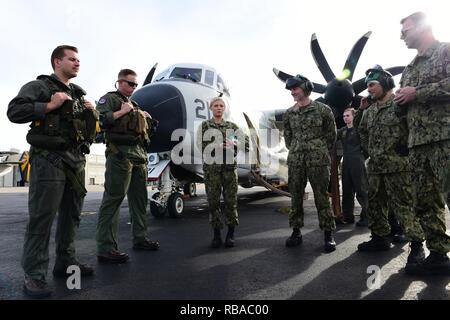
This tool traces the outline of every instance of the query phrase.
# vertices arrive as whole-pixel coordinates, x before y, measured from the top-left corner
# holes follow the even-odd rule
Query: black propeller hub
[[[355,93],[352,86],[352,84],[348,79],[340,80],[334,79],[328,83],[325,93],[324,98],[326,103],[332,108],[335,115],[337,117],[343,114],[344,110],[349,107],[352,103]]]

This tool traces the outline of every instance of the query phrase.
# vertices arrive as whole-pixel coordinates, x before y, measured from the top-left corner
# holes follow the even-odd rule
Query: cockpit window
[[[167,69],[161,72],[155,77],[154,76],[154,81],[159,81],[167,77],[168,73],[169,73],[169,69]]]
[[[217,77],[217,89],[218,87],[219,91],[222,91],[228,94],[229,94],[229,92],[228,88],[223,80],[219,74]]]
[[[205,84],[212,86],[213,86],[214,82],[214,75],[215,75],[213,71],[209,70],[206,70],[205,75]]]
[[[176,67],[172,72],[170,75],[170,78],[177,78],[186,79],[190,80],[194,82],[200,82],[201,80],[202,73],[202,69],[192,68],[186,68]]]

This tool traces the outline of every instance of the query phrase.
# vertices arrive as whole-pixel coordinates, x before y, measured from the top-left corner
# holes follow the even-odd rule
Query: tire
[[[181,194],[177,192],[169,196],[167,209],[168,209],[169,216],[173,218],[180,218],[182,215],[184,208],[184,204],[183,199]]]
[[[152,201],[150,201],[150,210],[152,215],[156,218],[160,219],[164,217],[167,211],[167,208],[163,207]],[[160,197],[160,193],[158,192],[152,196],[152,199],[156,200]]]
[[[196,191],[196,184],[194,183],[186,183],[183,188],[183,191],[184,195],[188,195],[190,197],[195,197],[197,196]]]

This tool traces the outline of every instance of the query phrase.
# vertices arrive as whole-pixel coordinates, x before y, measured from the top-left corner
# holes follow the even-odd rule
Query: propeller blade
[[[259,169],[260,165],[260,141],[255,128],[250,119],[244,111],[243,114],[247,123],[247,125],[250,130],[250,138],[252,139],[252,143],[255,147],[256,145],[256,154],[257,166]]]
[[[357,95],[359,94],[367,88],[367,87],[365,83],[365,77],[356,81],[352,84],[355,95]]]
[[[320,97],[315,100],[316,101],[326,104],[326,100],[322,97]]]
[[[326,89],[326,86],[321,84],[316,84],[318,83],[313,82],[314,87],[313,92],[319,93],[321,94],[325,93]]]
[[[254,167],[250,171],[256,182],[260,185],[276,193],[284,196],[291,197],[290,193],[279,189],[274,186],[265,180],[263,176],[259,173],[260,163],[260,142],[259,137],[256,132],[256,130],[250,119],[244,111],[243,113],[246,121],[251,133],[252,144],[256,146],[256,152],[257,160],[256,171]]]
[[[279,70],[275,68],[273,68],[273,71],[274,73],[280,81],[285,82],[286,82],[287,79],[295,77],[291,75]],[[324,85],[318,84],[314,82],[313,81],[314,88],[313,92],[319,93],[321,94],[325,93],[326,89],[326,86]]]
[[[372,32],[370,31],[369,31],[357,41],[351,50],[345,64],[343,74],[347,75],[346,76],[345,79],[347,79],[351,81],[353,77],[354,71],[358,62],[362,52]]]
[[[275,68],[273,68],[273,71],[274,73],[280,81],[285,82],[286,82],[287,79],[295,77],[291,75],[279,70]]]
[[[398,66],[394,67],[388,68],[386,70],[388,71],[394,76],[402,73],[405,68],[404,66]]]
[[[152,80],[157,67],[158,63],[156,63],[149,72],[143,84],[143,86],[147,85],[147,84],[151,83]]]
[[[322,74],[327,82],[327,83],[331,81],[335,78],[335,76],[322,52],[315,33],[314,33],[311,38],[311,51],[316,64]]]

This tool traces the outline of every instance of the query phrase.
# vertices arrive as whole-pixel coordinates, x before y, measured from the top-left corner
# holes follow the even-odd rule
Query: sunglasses
[[[130,87],[135,88],[139,85],[138,84],[134,82],[123,79],[118,80],[121,81],[123,81],[127,83]]]
[[[402,40],[409,32],[410,31],[415,28],[413,27],[405,30],[401,30],[401,35],[400,33]]]

